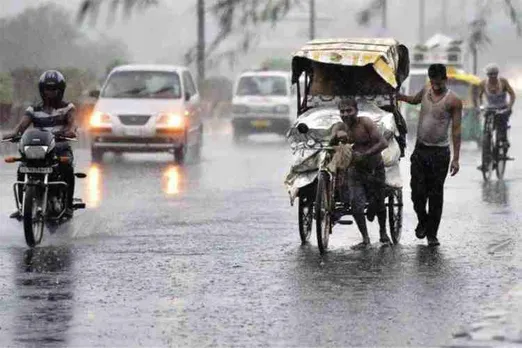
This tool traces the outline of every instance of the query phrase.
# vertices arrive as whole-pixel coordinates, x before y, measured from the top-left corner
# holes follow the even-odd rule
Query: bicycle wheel
[[[388,213],[390,233],[392,238],[393,243],[397,245],[400,241],[402,233],[403,209],[403,200],[402,189],[392,189],[388,198]]]
[[[303,244],[308,242],[309,238],[311,234],[313,221],[313,200],[307,195],[303,193],[299,196],[298,205],[298,218],[300,239]]]
[[[504,145],[499,143],[498,136],[497,136],[495,149],[496,165],[496,174],[498,179],[501,180],[504,178],[505,171],[506,167],[507,157],[507,149]]]
[[[318,178],[318,182],[315,205],[315,214],[316,224],[317,240],[320,253],[324,254],[328,248],[328,244],[331,227],[330,204],[331,197],[330,196],[330,179],[327,173],[321,172]]]
[[[488,118],[486,118],[484,129],[484,133],[482,141],[482,163],[481,170],[485,181],[489,181],[491,178],[493,170],[494,160],[493,156],[494,144],[493,142],[491,128],[488,121]]]

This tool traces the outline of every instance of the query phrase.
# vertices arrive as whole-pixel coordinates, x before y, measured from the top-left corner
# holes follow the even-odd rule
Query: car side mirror
[[[99,98],[100,94],[100,90],[91,90],[89,93],[89,97],[95,98]]]
[[[303,134],[307,134],[309,132],[309,128],[306,124],[302,123],[300,123],[297,127],[297,131],[298,129],[299,133]]]

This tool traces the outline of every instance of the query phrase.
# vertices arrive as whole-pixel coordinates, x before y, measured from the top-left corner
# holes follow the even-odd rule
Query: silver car
[[[194,148],[196,155],[199,155],[203,133],[203,126],[199,111],[200,96],[190,72],[187,68],[165,65],[127,65],[114,68],[107,78],[100,92],[96,91],[91,92],[91,96],[98,98],[89,122],[89,132],[91,140],[92,161],[101,161],[105,152],[172,152],[177,163],[184,163],[188,148]]]

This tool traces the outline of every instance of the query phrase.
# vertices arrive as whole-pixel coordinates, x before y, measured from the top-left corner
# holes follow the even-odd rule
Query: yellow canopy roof
[[[293,55],[299,57],[308,59],[319,63],[334,64],[348,66],[357,66],[362,67],[371,64],[378,75],[394,88],[398,85],[396,78],[396,72],[398,65],[398,56],[397,45],[399,44],[395,39],[387,38],[363,38],[359,39],[336,39],[316,40],[309,42]]]

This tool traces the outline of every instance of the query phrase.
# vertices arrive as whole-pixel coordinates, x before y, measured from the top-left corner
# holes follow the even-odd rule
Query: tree
[[[294,5],[300,4],[302,0],[207,0],[206,11],[211,13],[216,19],[218,26],[218,32],[209,42],[206,52],[206,59],[212,59],[211,64],[227,59],[232,63],[236,58],[238,53],[242,53],[249,50],[261,24],[269,24],[274,25],[285,16]],[[96,23],[102,6],[107,6],[112,16],[123,10],[124,15],[128,15],[134,11],[159,4],[159,0],[83,0],[78,12],[78,21],[83,22],[90,19],[92,23]],[[194,62],[197,54],[197,46],[193,45],[185,55],[187,64]],[[220,50],[224,42],[233,35],[238,35],[239,39],[234,47]]]
[[[387,13],[386,11],[387,7],[387,0],[371,0],[368,5],[357,13],[357,21],[359,25],[365,26],[369,25],[372,20],[375,16],[381,16],[382,26],[383,29],[386,29],[387,23],[387,17],[386,19]]]
[[[59,6],[50,4],[34,8],[28,9],[16,16],[0,21],[0,30],[2,34],[0,38],[0,66],[7,71],[25,67],[44,69],[73,66],[98,72],[104,72],[106,65],[116,57],[127,57],[127,49],[118,42],[102,37],[95,42],[88,39],[73,21],[68,21],[69,14]]]
[[[490,12],[491,6],[495,5],[492,0],[488,0],[478,12],[477,16],[469,25],[467,41],[472,58],[472,70],[475,75],[478,73],[478,52],[486,47],[491,41],[488,34],[488,19]],[[507,13],[510,20],[515,27],[518,36],[522,36],[522,23],[520,11],[512,0],[502,0],[502,2],[504,9]]]

